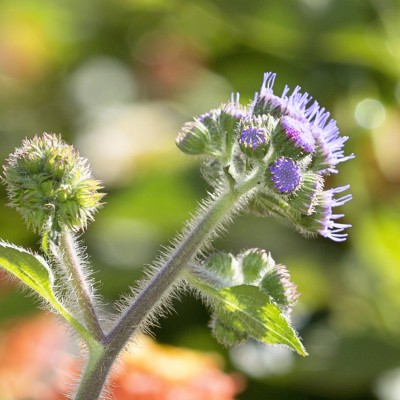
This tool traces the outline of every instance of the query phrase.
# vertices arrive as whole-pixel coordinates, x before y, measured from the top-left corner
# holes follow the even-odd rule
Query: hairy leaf
[[[218,290],[208,287],[206,290],[207,294],[213,299],[212,304],[214,308],[215,320],[219,329],[217,337],[222,343],[229,344],[231,338],[224,342],[223,333],[220,326],[226,327],[226,332],[232,330],[236,332],[236,337],[240,338],[250,337],[268,344],[279,344],[287,346],[301,355],[305,356],[307,354],[297,334],[278,306],[274,304],[270,296],[258,289],[258,287],[250,285],[241,285]],[[206,287],[202,285],[202,291]]]
[[[39,295],[43,299],[48,303],[59,313],[86,339],[90,341],[90,334],[64,307],[54,294],[53,289],[54,278],[51,269],[42,257],[33,254],[27,250],[17,246],[0,241],[0,266],[13,276],[17,278],[24,284]]]

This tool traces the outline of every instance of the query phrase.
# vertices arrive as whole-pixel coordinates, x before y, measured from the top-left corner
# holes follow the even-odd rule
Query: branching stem
[[[132,303],[125,311],[107,336],[105,346],[102,353],[96,359],[90,358],[79,388],[74,400],[97,400],[100,396],[108,374],[115,359],[135,332],[168,295],[178,282],[186,266],[214,235],[217,229],[227,222],[231,214],[237,209],[240,202],[257,184],[259,177],[256,170],[249,178],[235,187],[231,186],[222,191],[220,195],[214,199],[206,210],[202,210],[189,226],[194,226],[189,232],[185,232],[182,239],[176,246],[168,259],[136,297]]]

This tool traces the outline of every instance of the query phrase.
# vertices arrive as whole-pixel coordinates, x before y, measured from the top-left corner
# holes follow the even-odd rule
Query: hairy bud
[[[47,230],[46,226],[50,223],[53,229],[57,229],[64,225],[74,230],[84,229],[88,222],[93,219],[93,215],[100,205],[104,194],[97,191],[103,187],[98,180],[93,179],[86,159],[80,156],[78,152],[74,147],[63,142],[59,135],[45,133],[41,136],[36,136],[31,140],[25,139],[21,147],[16,149],[9,157],[5,166],[3,180],[6,186],[10,206],[16,209],[23,217],[29,227],[36,231]]]

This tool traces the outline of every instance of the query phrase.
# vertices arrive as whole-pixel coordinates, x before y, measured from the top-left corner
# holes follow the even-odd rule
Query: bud
[[[282,309],[287,312],[290,312],[292,307],[297,300],[299,296],[295,285],[291,282],[289,273],[285,265],[277,264],[274,269],[265,274],[260,284],[260,289],[264,292],[271,296],[275,303]]]
[[[247,156],[257,158],[262,158],[266,155],[268,147],[268,138],[267,133],[265,128],[250,127],[242,130],[241,135],[239,139],[239,144],[241,149]]]
[[[27,224],[35,231],[42,231],[50,221],[53,228],[58,229],[64,224],[73,230],[84,229],[88,222],[93,219],[93,215],[100,206],[104,194],[97,191],[102,188],[99,181],[93,179],[86,159],[79,156],[78,152],[74,147],[63,142],[60,135],[44,133],[41,137],[36,136],[31,140],[25,139],[21,147],[16,149],[9,157],[5,166],[3,180],[5,184],[9,200],[9,205],[21,213]]]
[[[270,254],[264,250],[255,248],[256,249],[250,249],[245,251],[238,257],[241,264],[243,277],[243,283],[246,284],[258,285],[262,276],[266,273],[274,268],[275,263]]]
[[[198,155],[205,154],[209,148],[210,142],[210,134],[207,128],[203,123],[198,120],[193,121],[185,123],[182,128],[176,140],[176,144],[180,150],[187,154]]]
[[[213,254],[208,257],[204,264],[205,269],[213,274],[224,282],[225,282],[225,287],[232,286],[239,283],[240,279],[240,271],[238,263],[236,259],[233,255],[229,253],[218,252]]]
[[[323,177],[321,175],[309,172],[307,172],[302,174],[301,183],[300,188],[296,191],[291,204],[294,208],[302,214],[311,215],[315,210],[319,193],[321,193],[323,189],[324,181]]]

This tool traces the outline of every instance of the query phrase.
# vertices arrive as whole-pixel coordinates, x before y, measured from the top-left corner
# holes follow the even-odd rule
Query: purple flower
[[[260,93],[261,94],[256,94],[253,104],[253,112],[259,113],[260,107],[263,113],[271,112],[276,113],[281,116],[283,115],[287,115],[300,121],[305,121],[310,119],[319,109],[317,101],[309,105],[312,99],[313,98],[306,93],[300,93],[301,88],[297,85],[291,95],[288,95],[290,88],[286,85],[280,97],[273,93],[273,86],[277,74],[270,72],[264,74],[264,78]]]
[[[253,128],[243,129],[241,135],[239,139],[239,143],[241,147],[248,148],[252,150],[256,150],[258,148],[267,144],[267,136],[265,128],[261,128],[251,127]]]
[[[279,193],[283,193],[287,194],[293,192],[300,184],[301,177],[301,173],[300,169],[292,159],[281,157],[273,163],[273,164],[270,168],[271,178],[274,183],[274,187]]]
[[[203,123],[207,120],[216,120],[221,114],[221,109],[213,109],[201,115],[196,119],[202,123]]]
[[[343,149],[344,143],[348,140],[348,136],[339,136],[339,129],[337,128],[336,121],[332,119],[328,121],[330,114],[322,107],[316,114],[311,122],[311,129],[317,145],[317,155],[318,163],[321,168],[321,173],[338,173],[336,166],[340,163],[348,160],[354,158],[354,154],[345,157]]]
[[[234,94],[232,92],[230,101],[222,107],[222,111],[231,116],[239,120],[239,119],[243,119],[249,116],[250,114],[248,108],[241,105],[239,101],[240,97],[239,93]]]
[[[316,207],[315,218],[319,224],[318,232],[323,236],[337,242],[345,241],[347,237],[347,233],[341,233],[346,229],[352,226],[350,225],[336,222],[337,219],[342,218],[345,214],[335,214],[331,211],[334,207],[341,206],[352,199],[352,195],[348,194],[338,199],[333,198],[336,194],[347,190],[351,186],[348,185],[325,191],[320,194],[320,204]]]
[[[315,149],[315,140],[309,128],[307,121],[301,122],[300,121],[288,116],[284,116],[281,122],[283,129],[287,136],[295,145],[297,147],[301,148],[304,152],[308,153],[312,153]]]

